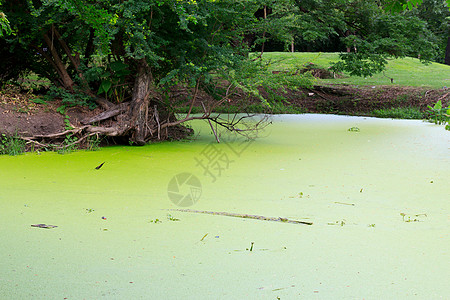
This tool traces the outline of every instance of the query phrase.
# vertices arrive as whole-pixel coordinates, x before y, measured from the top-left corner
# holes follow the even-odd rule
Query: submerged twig
[[[312,222],[293,220],[285,218],[279,217],[278,218],[272,217],[268,217],[257,215],[242,214],[225,212],[203,211],[199,210],[183,209],[169,209],[167,210],[174,211],[197,213],[215,215],[219,215],[226,216],[235,217],[247,219],[254,219],[258,220],[271,221],[287,223],[298,224],[310,225],[314,224]]]
[[[215,131],[210,119],[208,119],[208,121],[212,131],[213,132],[216,139],[217,143],[220,143],[220,141],[216,132],[217,131]],[[209,114],[208,113],[202,101],[201,104],[205,113],[205,114]]]
[[[355,206],[355,204],[353,203],[349,203],[339,202],[335,202],[333,203],[345,205]]]

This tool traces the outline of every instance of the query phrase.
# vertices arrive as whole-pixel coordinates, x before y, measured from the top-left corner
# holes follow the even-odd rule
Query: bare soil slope
[[[284,95],[287,100],[284,104],[297,107],[306,112],[317,113],[329,113],[355,115],[369,115],[374,109],[385,109],[403,107],[413,107],[425,111],[428,105],[434,105],[440,98],[445,106],[450,104],[450,89],[428,90],[422,88],[390,86],[371,86],[323,85],[307,89],[289,92]],[[43,104],[36,104],[31,100],[37,97],[31,94],[21,93],[9,89],[0,92],[0,134],[12,135],[16,133],[21,136],[29,137],[39,135],[48,135],[62,132],[65,128],[64,117],[61,113],[57,112],[57,108],[63,104],[57,100]],[[67,114],[72,125],[77,126],[81,125],[81,120],[100,113],[101,109],[90,110],[84,107],[75,107],[67,109]],[[225,105],[233,104],[240,107],[240,99],[236,97]]]

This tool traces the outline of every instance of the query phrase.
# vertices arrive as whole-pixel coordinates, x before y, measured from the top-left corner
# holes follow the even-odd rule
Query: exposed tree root
[[[207,120],[218,142],[220,142],[218,131],[219,127],[251,139],[257,137],[259,131],[269,124],[267,117],[254,118],[255,114],[237,115],[231,116],[227,115],[213,114],[214,109],[229,100],[230,96],[236,92],[236,86],[229,84],[224,84],[224,96],[218,100],[211,98],[202,98],[201,104],[204,111],[201,115],[192,115],[193,104],[198,103],[197,97],[200,93],[200,79],[197,80],[196,86],[186,94],[189,101],[189,110],[185,116],[177,117],[168,103],[162,101],[162,97],[152,85],[153,80],[151,71],[146,62],[142,61],[134,84],[133,93],[131,101],[118,104],[113,104],[104,99],[99,101],[103,104],[104,111],[92,117],[86,118],[75,124],[70,124],[70,128],[60,132],[44,135],[36,135],[22,137],[27,143],[35,148],[43,148],[62,149],[70,147],[84,148],[89,147],[90,143],[98,143],[99,138],[110,141],[129,142],[136,145],[143,145],[153,140],[180,139],[193,132],[181,124],[194,120]],[[92,141],[93,135],[97,141]],[[113,139],[118,136],[121,139]]]
[[[135,141],[138,146],[148,142],[155,140],[175,139],[182,138],[191,133],[188,128],[182,126],[183,123],[194,120],[205,120],[209,122],[211,129],[214,133],[217,141],[220,142],[218,132],[219,127],[251,139],[256,138],[260,130],[264,129],[269,123],[268,116],[258,116],[256,119],[254,114],[230,115],[213,114],[203,105],[205,112],[201,115],[195,115],[189,114],[180,119],[176,119],[175,115],[163,110],[163,114],[161,117],[158,105],[152,102],[139,107],[134,107],[135,110],[142,111],[142,120],[129,117],[134,114],[131,106],[127,103],[123,103],[115,106],[91,118],[83,120],[79,126],[56,133],[44,135],[37,135],[26,137],[22,137],[29,145],[33,145],[33,149],[48,148],[57,150],[70,147],[85,148],[89,146],[89,138],[95,136],[96,140],[106,137],[126,137],[131,140],[136,136],[137,129],[136,122],[146,127],[140,127],[141,133],[140,142]],[[95,122],[99,125],[90,125]]]

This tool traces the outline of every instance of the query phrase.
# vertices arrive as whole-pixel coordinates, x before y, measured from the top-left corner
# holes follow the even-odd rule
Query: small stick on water
[[[295,220],[291,220],[286,218],[278,217],[279,218],[272,217],[268,217],[257,215],[242,214],[225,212],[203,211],[199,210],[183,209],[168,209],[166,210],[173,211],[185,212],[196,213],[218,215],[248,219],[262,220],[267,221],[272,221],[286,223],[296,224],[313,225],[313,223],[311,222]]]
[[[250,251],[254,250],[253,249],[254,242],[251,242],[251,246],[249,250]]]
[[[97,170],[98,170],[103,166],[105,162],[102,163],[96,167],[94,168]]]
[[[336,202],[334,203],[339,204],[346,205],[355,206],[355,204],[351,203]]]
[[[208,234],[207,232],[201,239],[200,241],[203,241],[206,237]]]

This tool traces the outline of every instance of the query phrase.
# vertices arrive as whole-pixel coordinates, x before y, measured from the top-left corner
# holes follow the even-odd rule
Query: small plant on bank
[[[7,154],[13,156],[21,154],[25,152],[26,144],[24,140],[20,139],[20,138],[17,134],[17,133],[12,136],[7,136],[6,134],[2,134],[0,138],[0,154]]]
[[[450,130],[450,107],[444,108],[441,101],[442,100],[438,100],[433,107],[429,106],[427,107],[429,108],[428,112],[430,116],[429,121],[434,123],[438,125],[446,125],[445,129]]]
[[[64,118],[65,129],[68,130],[70,130],[74,129],[72,125],[70,123],[70,117],[67,115],[65,115]]]
[[[90,151],[95,151],[99,150],[99,147],[101,140],[98,135],[91,135],[93,136],[89,136],[86,140],[86,149]]]
[[[61,146],[57,149],[57,153],[60,154],[67,154],[72,152],[76,150],[77,149],[77,145],[76,143],[78,139],[77,137],[71,134],[67,134]]]

